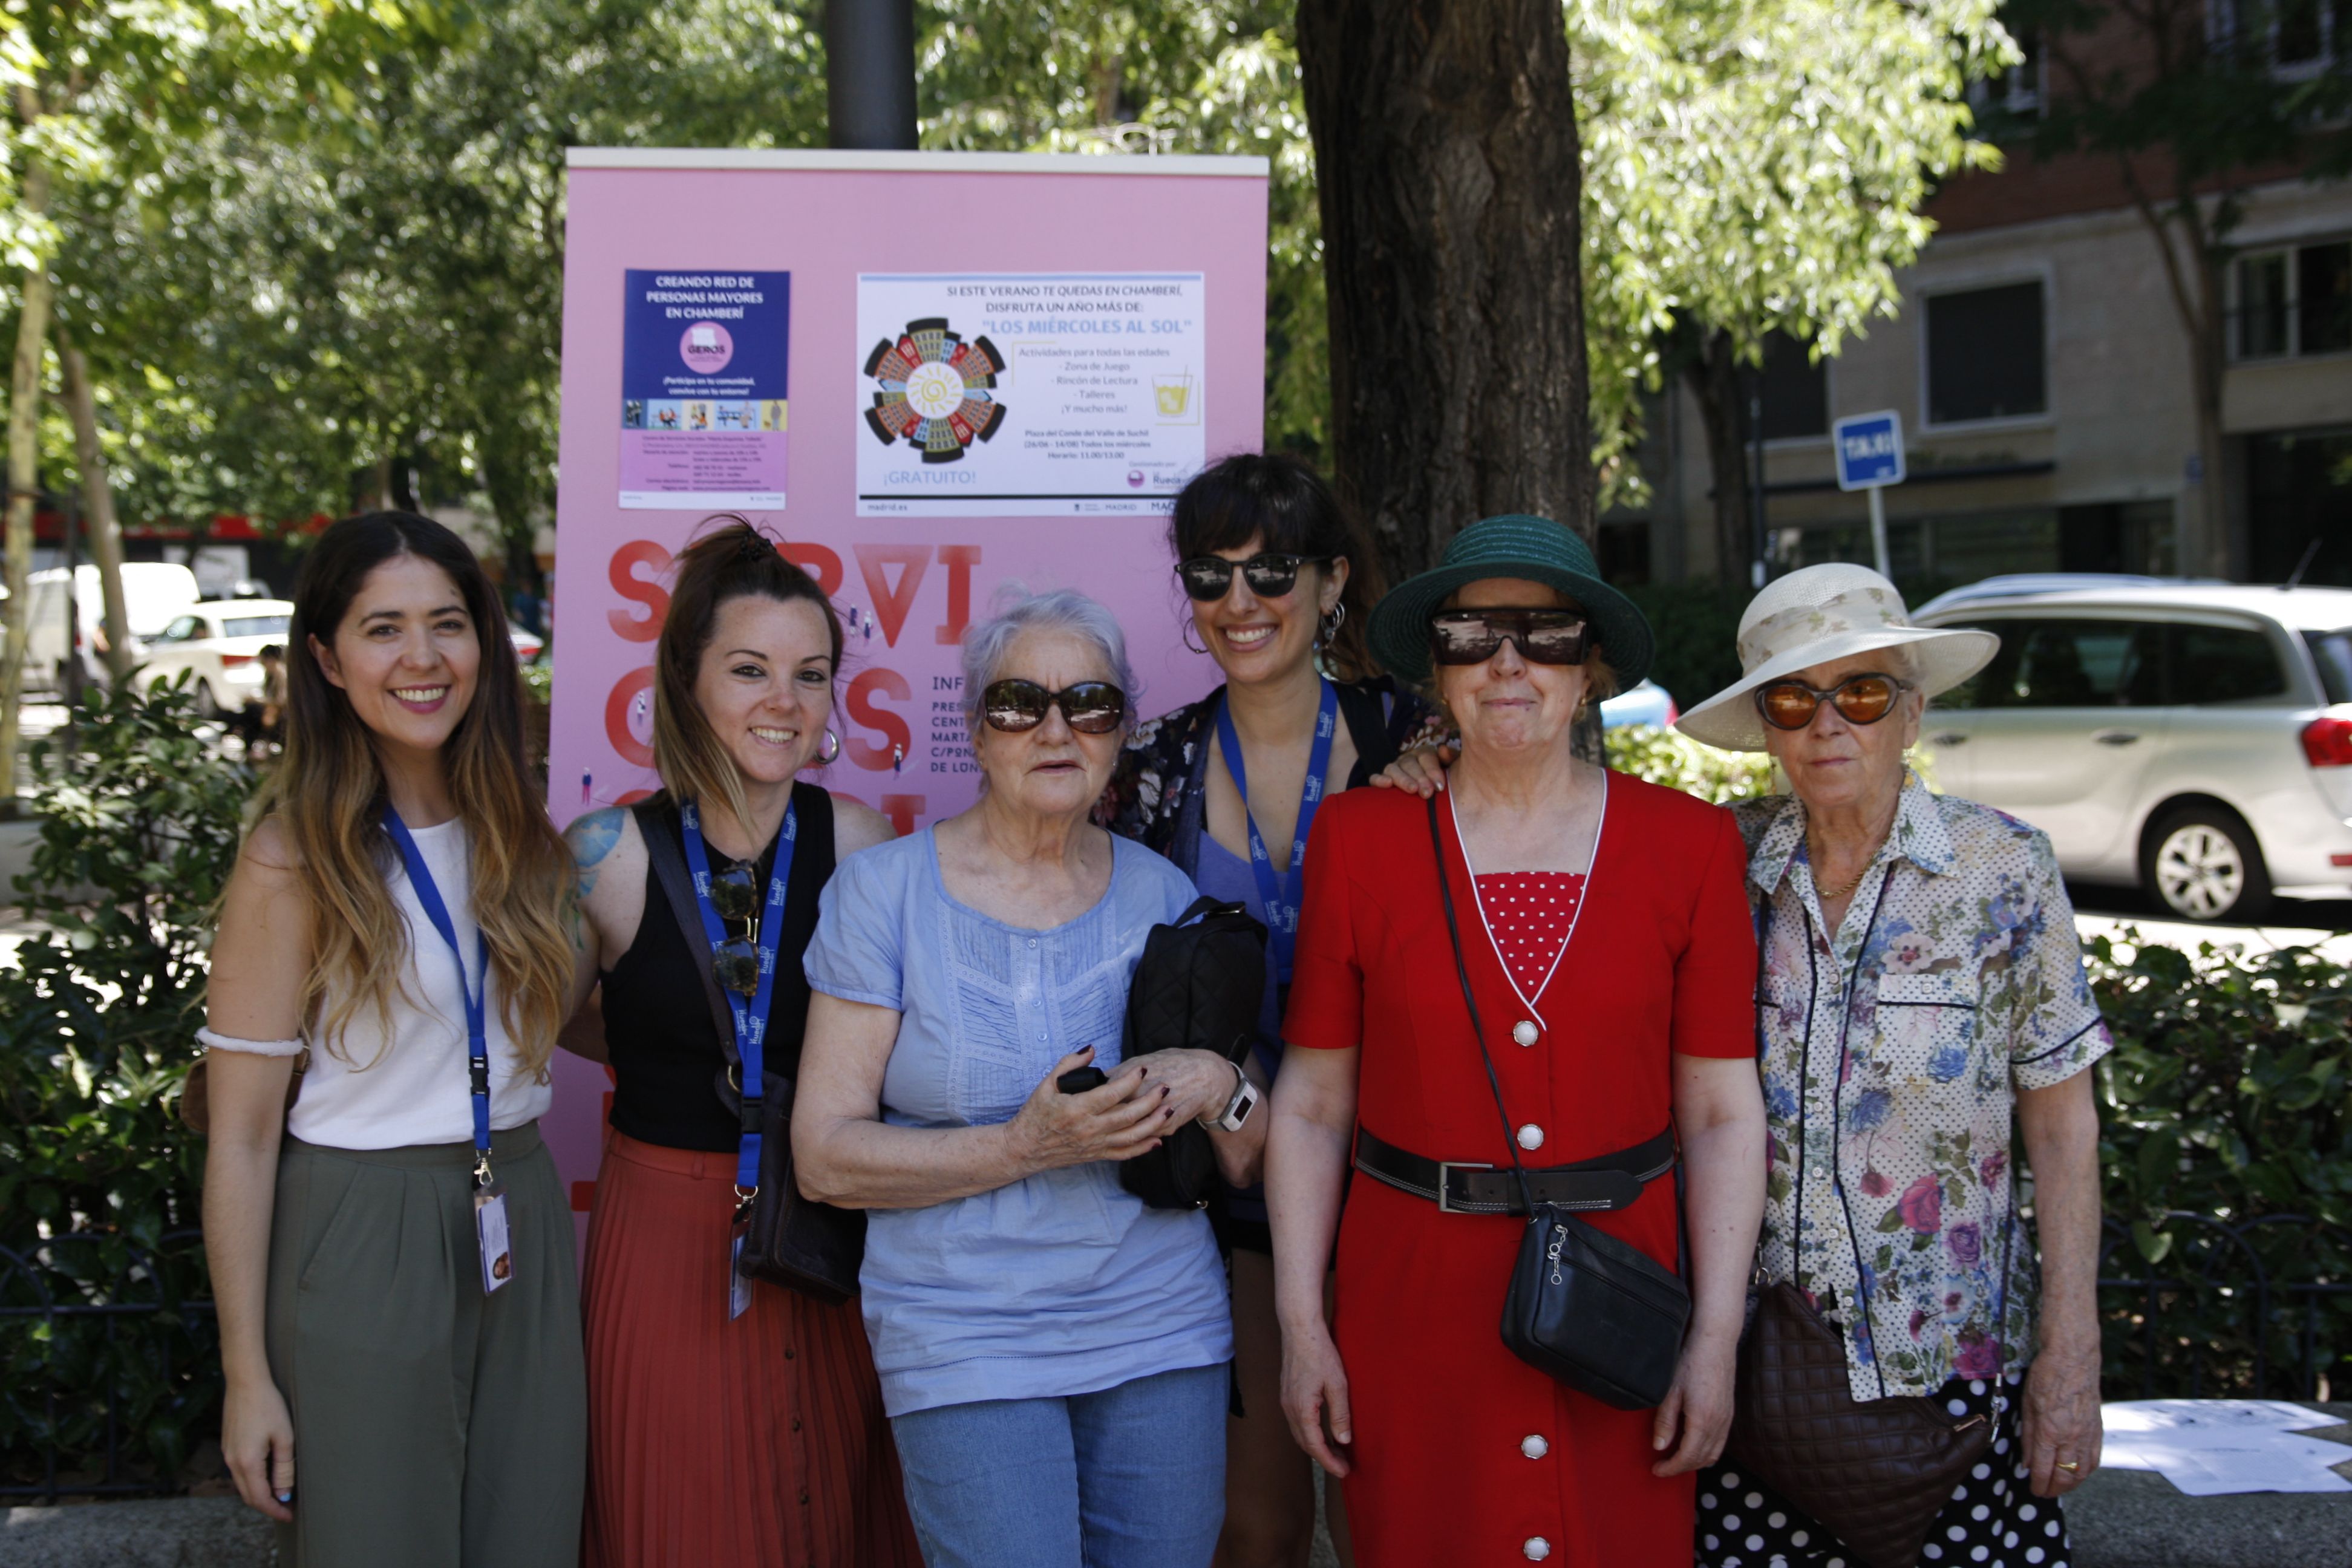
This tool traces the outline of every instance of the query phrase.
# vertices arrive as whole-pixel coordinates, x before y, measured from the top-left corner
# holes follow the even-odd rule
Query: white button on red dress
[[[1517,1128],[1516,1140],[1521,1149],[1531,1152],[1539,1149],[1545,1142],[1545,1132],[1541,1127],[1531,1123]]]
[[[1521,1020],[1513,1026],[1512,1037],[1518,1046],[1525,1047],[1536,1045],[1540,1037],[1538,1026],[1532,1020]]]
[[[1543,1561],[1550,1555],[1551,1544],[1542,1536],[1534,1536],[1528,1539],[1523,1544],[1522,1550],[1525,1557],[1531,1561]]]
[[[1519,1446],[1521,1453],[1529,1459],[1541,1459],[1549,1454],[1549,1443],[1542,1436],[1531,1434],[1523,1438]]]

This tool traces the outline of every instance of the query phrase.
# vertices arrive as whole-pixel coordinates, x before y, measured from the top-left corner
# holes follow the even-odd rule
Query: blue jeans
[[[1061,1397],[979,1402],[935,1407],[891,1418],[909,1509],[929,1568],[1206,1568],[1218,1541],[1224,1504],[1227,1363],[1139,1377],[1099,1392]]]

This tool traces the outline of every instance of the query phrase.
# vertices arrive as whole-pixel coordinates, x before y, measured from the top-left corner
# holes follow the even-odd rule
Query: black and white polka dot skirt
[[[1994,1435],[1990,1449],[1938,1514],[1922,1552],[1921,1563],[1944,1568],[2068,1568],[2071,1553],[2063,1511],[2055,1500],[2033,1497],[2020,1433],[2019,1378],[2012,1374],[2000,1398],[1988,1383],[1953,1380],[1937,1394],[1958,1415],[1992,1408]],[[1699,1568],[1864,1568],[1837,1539],[1769,1488],[1727,1459],[1700,1474],[1697,1489],[1696,1562]]]

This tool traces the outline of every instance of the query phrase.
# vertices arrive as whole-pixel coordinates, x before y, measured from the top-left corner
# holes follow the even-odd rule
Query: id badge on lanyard
[[[484,1293],[494,1293],[512,1279],[513,1261],[505,1189],[494,1177],[490,1167],[489,1071],[486,1034],[487,942],[478,930],[476,963],[478,984],[468,984],[465,960],[448,909],[411,832],[388,804],[383,821],[398,849],[417,900],[457,964],[465,1013],[468,1049],[468,1078],[475,1152],[472,1200]]]
[[[796,811],[789,804],[779,834],[772,873],[758,921],[756,980],[750,994],[721,985],[729,1003],[740,1070],[741,1113],[736,1191],[738,1202],[728,1253],[729,1319],[739,1318],[751,1305],[751,1283],[740,1268],[753,1201],[758,1193],[762,1136],[760,1127],[764,1092],[764,1032],[769,1016],[783,923],[782,912],[796,842]],[[680,802],[682,836],[702,925],[715,956],[730,941],[712,899],[709,862],[695,802]]]

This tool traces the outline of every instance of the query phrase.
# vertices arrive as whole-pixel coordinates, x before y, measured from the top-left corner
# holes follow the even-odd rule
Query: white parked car
[[[2000,635],[2001,650],[1972,681],[1938,698],[1923,725],[1939,789],[1995,806],[2045,830],[2068,877],[2147,889],[2172,913],[2192,920],[2259,921],[2275,898],[2336,899],[2352,896],[2352,591],[2126,578],[1995,578],[1930,600],[1914,616],[1921,625],[1980,627]]]
[[[1604,729],[1641,726],[1671,727],[1679,713],[1668,692],[1646,679],[1630,689],[1605,700],[1600,708]]]
[[[145,647],[145,661],[137,677],[142,688],[187,669],[194,672],[193,687],[199,710],[213,715],[234,713],[260,698],[263,679],[259,651],[269,645],[285,646],[294,605],[286,600],[251,599],[205,602],[192,606],[169,623]]]

